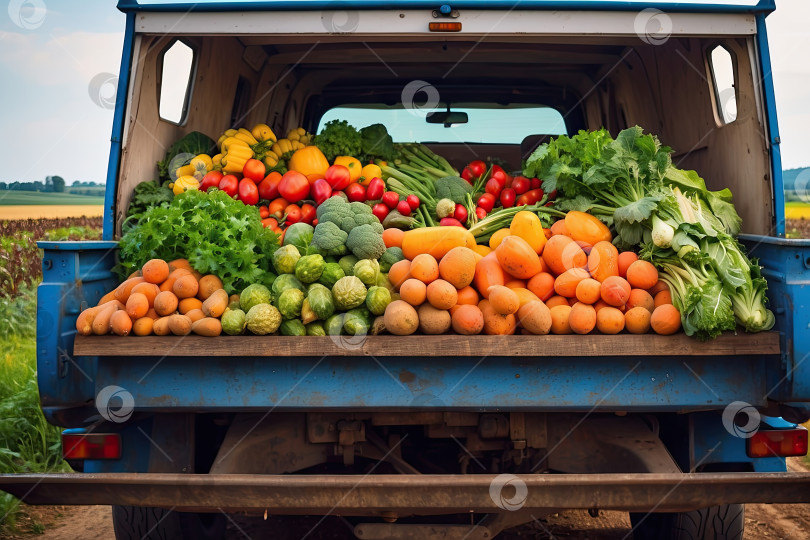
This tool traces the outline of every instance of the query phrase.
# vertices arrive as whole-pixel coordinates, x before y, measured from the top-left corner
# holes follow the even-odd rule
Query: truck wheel
[[[730,504],[710,507],[688,512],[678,513],[631,513],[630,518],[633,529],[633,540],[742,540],[744,532],[744,504]]]
[[[218,539],[224,537],[226,521],[225,516],[220,513],[191,513],[170,511],[163,508],[123,506],[113,506],[112,514],[115,536],[116,540],[165,540],[178,539],[182,540],[203,539]]]

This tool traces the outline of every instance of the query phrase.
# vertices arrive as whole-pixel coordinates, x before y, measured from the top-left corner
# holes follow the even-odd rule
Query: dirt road
[[[550,516],[504,536],[504,540],[525,539],[543,540],[556,538],[570,540],[578,539],[623,540],[632,538],[629,518],[626,513],[605,511],[594,519],[585,511],[569,511]],[[50,540],[106,540],[114,538],[109,507],[97,506],[93,507],[27,507],[28,515],[19,520],[22,527],[35,521],[46,526],[43,535],[31,533],[4,537],[17,539],[46,538]],[[339,517],[329,517],[318,525],[318,519],[297,519],[292,523],[282,520],[238,516],[228,522],[226,539],[279,540],[297,540],[305,536],[312,540],[352,539],[351,524]],[[810,537],[810,504],[783,505],[753,504],[745,507],[745,540],[804,540]],[[788,466],[791,471],[810,472],[801,458],[788,458]]]

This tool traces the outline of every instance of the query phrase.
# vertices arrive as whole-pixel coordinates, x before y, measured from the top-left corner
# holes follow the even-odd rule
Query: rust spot
[[[399,374],[399,378],[401,382],[406,383],[412,383],[415,379],[415,375],[411,372],[405,369],[403,369]]]

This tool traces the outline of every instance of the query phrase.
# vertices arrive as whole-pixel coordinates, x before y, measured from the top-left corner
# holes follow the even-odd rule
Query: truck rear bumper
[[[36,474],[0,475],[0,487],[30,504],[109,505],[155,506],[191,511],[239,511],[307,515],[335,514],[340,515],[373,516],[382,514],[402,516],[475,512],[490,513],[519,509],[525,511],[562,508],[605,509],[645,512],[685,511],[725,503],[810,503],[810,473],[603,474],[577,475],[572,474],[470,475],[384,475],[351,476],[108,473],[104,474]]]

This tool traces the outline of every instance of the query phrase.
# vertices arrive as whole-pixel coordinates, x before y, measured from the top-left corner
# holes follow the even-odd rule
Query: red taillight
[[[802,456],[806,455],[808,451],[808,430],[804,428],[798,428],[786,430],[761,430],[757,432],[747,440],[747,455],[752,458],[775,457]]]
[[[429,25],[429,30],[432,32],[457,32],[461,31],[462,27],[462,22],[430,22]]]
[[[64,459],[117,459],[121,457],[121,443],[119,434],[100,434],[92,433],[90,434],[62,434],[62,451]]]

